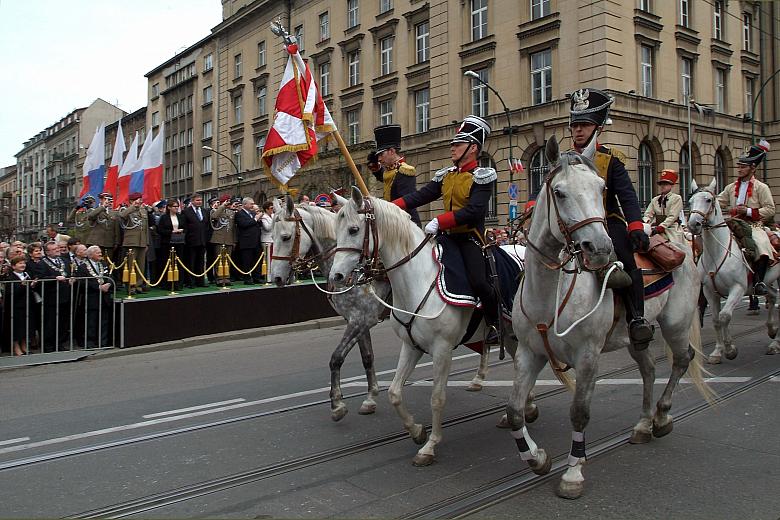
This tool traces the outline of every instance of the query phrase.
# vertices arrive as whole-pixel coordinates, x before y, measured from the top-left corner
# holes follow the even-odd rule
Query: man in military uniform
[[[753,240],[756,245],[754,264],[754,281],[753,291],[755,295],[766,295],[768,291],[767,285],[763,281],[768,267],[769,261],[773,256],[773,248],[767,235],[763,228],[763,222],[773,218],[776,211],[772,194],[768,186],[754,177],[756,170],[766,156],[769,145],[764,139],[757,145],[752,145],[747,152],[737,159],[737,181],[728,185],[718,196],[718,200],[724,212],[728,212],[731,218],[741,220],[750,224]]]
[[[228,195],[223,195],[219,200],[219,204],[211,211],[210,218],[210,223],[213,231],[210,240],[210,254],[212,258],[216,258],[220,252],[223,245],[226,249],[228,257],[232,254],[236,240],[235,223],[235,216],[236,212],[240,207],[241,202],[240,198],[233,199]],[[232,285],[228,270],[223,277],[217,277],[216,281],[219,286]]]
[[[87,245],[99,245],[105,258],[110,257],[116,244],[115,228],[116,220],[116,212],[112,209],[113,203],[113,197],[109,192],[104,192],[99,195],[99,205],[91,209],[87,212],[87,218],[89,222],[90,230],[90,240]]]
[[[487,325],[493,329],[486,340],[494,344],[501,338],[498,333],[500,325],[496,292],[488,279],[486,264],[482,248],[488,204],[497,181],[497,172],[492,168],[479,168],[477,159],[491,128],[484,119],[472,115],[465,118],[450,145],[453,166],[438,170],[430,182],[417,191],[392,201],[404,210],[413,209],[442,197],[445,212],[432,219],[425,227],[425,233],[435,234],[439,232],[447,233],[459,249],[464,262],[469,283],[481,302]]]
[[[416,171],[414,167],[406,163],[404,157],[400,155],[401,147],[401,125],[383,125],[374,129],[376,148],[374,152],[369,153],[368,160],[368,167],[378,181],[383,182],[383,199],[389,201],[395,200],[416,190]],[[419,227],[420,219],[416,209],[408,209],[411,218]]]
[[[646,251],[649,247],[649,238],[644,231],[641,210],[633,184],[625,167],[625,157],[619,152],[597,143],[593,160],[599,175],[606,182],[605,206],[608,230],[618,260],[623,263],[625,272],[631,277],[632,286],[618,290],[626,310],[630,338],[635,350],[646,349],[653,337],[653,327],[644,317],[644,290],[641,270],[637,269],[633,255],[633,251]],[[609,109],[614,100],[604,92],[594,89],[581,89],[571,94],[570,125],[574,149],[581,154],[593,140],[597,140],[609,118]]]
[[[95,198],[91,195],[87,195],[82,198],[80,203],[70,211],[67,217],[67,223],[73,222],[74,228],[74,237],[79,239],[83,243],[87,243],[88,240],[91,240],[91,236],[89,224],[87,216],[89,212],[95,203]]]
[[[664,234],[669,240],[678,242],[682,241],[682,231],[679,224],[681,212],[683,211],[683,201],[681,196],[671,191],[678,179],[678,175],[676,171],[669,169],[664,169],[657,183],[661,193],[652,199],[644,214],[644,222],[650,224],[652,228],[651,236],[657,234]]]
[[[142,203],[142,193],[134,192],[129,195],[129,205],[116,213],[120,219],[121,225],[124,230],[123,246],[126,257],[130,249],[134,250],[136,263],[142,274],[146,275],[146,256],[149,243],[149,225],[150,209]],[[139,275],[137,290],[142,292],[148,290]]]

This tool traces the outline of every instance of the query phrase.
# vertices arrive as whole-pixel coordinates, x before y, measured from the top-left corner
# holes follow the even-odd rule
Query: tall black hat
[[[478,116],[470,115],[465,117],[455,136],[450,144],[461,143],[477,144],[482,149],[487,138],[491,132],[491,127],[485,120]]]
[[[401,126],[396,124],[392,124],[390,125],[383,125],[375,128],[374,133],[376,144],[376,153],[378,154],[391,148],[398,150],[400,150],[401,142]]]
[[[737,162],[739,164],[753,165],[758,167],[765,158],[769,149],[769,143],[763,139],[757,145],[753,145],[742,155],[738,157]]]
[[[608,119],[609,109],[614,99],[604,92],[599,90],[590,88],[591,89],[580,89],[571,94],[570,117],[570,125],[578,122],[595,124],[596,126],[600,127],[606,124]]]

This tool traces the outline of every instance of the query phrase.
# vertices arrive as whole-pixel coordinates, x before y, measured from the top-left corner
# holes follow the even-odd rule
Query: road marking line
[[[775,376],[770,379],[771,382],[780,382],[780,376]]]
[[[630,379],[601,379],[596,382],[597,385],[642,385],[642,378],[632,378]],[[705,383],[742,383],[750,381],[753,378],[747,377],[714,377],[705,379]],[[492,380],[483,382],[481,386],[488,387],[511,387],[514,382],[510,380]],[[536,386],[561,386],[561,383],[557,380],[537,380]],[[453,387],[465,387],[470,385],[472,381],[454,380],[448,381],[448,386]],[[427,380],[412,382],[409,386],[418,386],[429,387],[433,386],[433,381]],[[668,382],[668,378],[657,378],[654,385],[666,385]],[[378,384],[382,387],[388,387],[392,381],[378,381]],[[692,384],[691,380],[687,378],[683,378],[679,381],[684,384]],[[351,383],[347,386],[359,386],[355,383]]]
[[[480,355],[474,352],[469,353],[457,356],[453,356],[452,360],[455,361],[463,359],[478,356]],[[359,380],[365,380],[367,376],[363,375],[355,376],[341,379],[342,383],[344,383]],[[396,369],[390,369],[384,371],[376,372],[376,375],[379,376],[394,373],[396,372]],[[423,367],[432,366],[434,362],[425,362],[423,363],[418,363],[414,368],[419,368]],[[490,352],[497,352],[498,349],[493,348]]]
[[[241,398],[194,406],[191,407],[143,415],[142,418],[147,419],[179,414],[180,413],[216,407],[236,403],[243,402],[247,399]]]
[[[21,442],[29,441],[31,439],[28,437],[22,437],[20,438],[10,439],[8,440],[0,441],[0,445],[6,445],[13,444]]]

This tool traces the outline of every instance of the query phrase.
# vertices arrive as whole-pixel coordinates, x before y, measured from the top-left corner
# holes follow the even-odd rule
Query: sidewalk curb
[[[211,344],[216,342],[235,341],[276,335],[281,334],[334,327],[345,325],[346,321],[340,316],[335,316],[302,322],[235,331],[231,331],[157,343],[123,348],[125,349],[112,349],[96,352],[89,357],[92,359],[113,357],[194,347]]]

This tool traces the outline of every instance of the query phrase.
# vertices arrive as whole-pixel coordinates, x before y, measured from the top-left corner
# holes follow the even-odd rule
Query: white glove
[[[436,234],[439,228],[439,223],[437,218],[434,218],[425,226],[424,231],[428,234]]]

